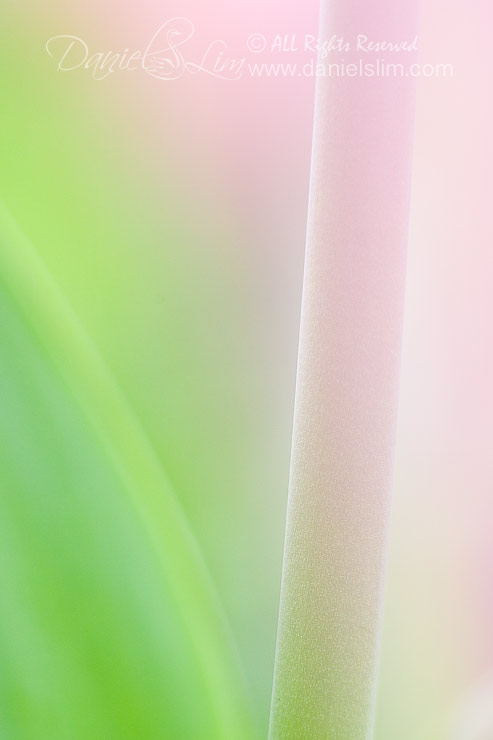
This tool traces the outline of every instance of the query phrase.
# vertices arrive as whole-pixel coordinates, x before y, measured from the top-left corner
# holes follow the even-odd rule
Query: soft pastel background
[[[73,34],[85,39],[92,51],[144,47],[161,22],[178,14],[195,22],[197,47],[224,38],[234,55],[243,56],[249,34],[316,34],[318,4],[273,1],[91,2],[73,4],[19,0],[2,8],[0,114],[0,487],[0,737],[12,740],[111,738],[260,738],[266,735],[274,654],[288,470],[310,160],[314,80],[301,78],[224,81],[199,75],[165,83],[140,73],[117,73],[98,83],[85,71],[60,74],[43,46],[55,34]],[[412,216],[398,448],[376,732],[377,740],[481,740],[493,737],[488,709],[493,703],[493,459],[492,200],[491,6],[488,0],[429,0],[421,5],[421,61],[454,63],[454,79],[421,79],[418,84]]]

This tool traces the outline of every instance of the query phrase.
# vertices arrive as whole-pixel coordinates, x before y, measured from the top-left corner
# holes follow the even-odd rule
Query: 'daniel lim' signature
[[[226,56],[227,46],[224,41],[218,40],[211,42],[198,62],[186,61],[184,54],[184,47],[195,34],[195,27],[189,19],[178,17],[167,21],[155,32],[145,50],[137,50],[131,53],[128,48],[121,52],[112,50],[90,53],[88,45],[81,38],[71,35],[58,35],[49,39],[46,44],[48,54],[58,60],[56,68],[60,71],[72,71],[80,68],[90,70],[95,80],[102,80],[117,71],[134,71],[140,69],[152,77],[162,80],[176,80],[186,74],[204,73],[222,79],[238,79],[242,75],[246,58],[236,59]]]

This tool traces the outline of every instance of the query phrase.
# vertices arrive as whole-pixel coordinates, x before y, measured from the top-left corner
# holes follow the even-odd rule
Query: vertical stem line
[[[336,35],[351,47],[342,54],[318,60],[326,65],[342,65],[317,81],[311,184],[285,547],[269,740],[368,740],[372,737],[386,539],[394,450],[410,192],[414,106],[414,81],[409,68],[417,61],[413,50],[385,53],[358,51],[358,35],[377,42],[413,42],[417,32],[417,0],[322,0],[320,42]],[[388,76],[377,61],[404,66]],[[360,62],[374,66],[374,74],[360,67]],[[354,76],[349,66],[354,63],[358,71]]]

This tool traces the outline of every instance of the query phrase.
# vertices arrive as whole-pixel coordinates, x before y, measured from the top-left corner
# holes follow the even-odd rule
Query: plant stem
[[[372,733],[385,559],[385,542],[389,511],[397,405],[411,173],[414,81],[406,72],[416,59],[414,50],[385,54],[386,62],[405,65],[404,76],[336,76],[335,71],[317,81],[311,185],[286,535],[269,740],[369,740]],[[412,43],[417,34],[416,0],[322,0],[320,40],[341,36],[352,45],[349,52],[322,60],[326,65],[338,63],[374,64],[385,55],[356,51],[359,33],[375,41]]]

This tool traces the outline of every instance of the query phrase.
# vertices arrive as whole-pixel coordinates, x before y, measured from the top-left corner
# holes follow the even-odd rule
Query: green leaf
[[[139,422],[80,322],[33,248],[2,206],[0,210],[0,300],[1,306],[0,405],[1,560],[0,569],[3,608],[0,619],[0,645],[3,667],[0,682],[0,736],[15,740],[170,738],[252,738],[246,693],[236,655],[218,600],[196,543],[159,460]]]

